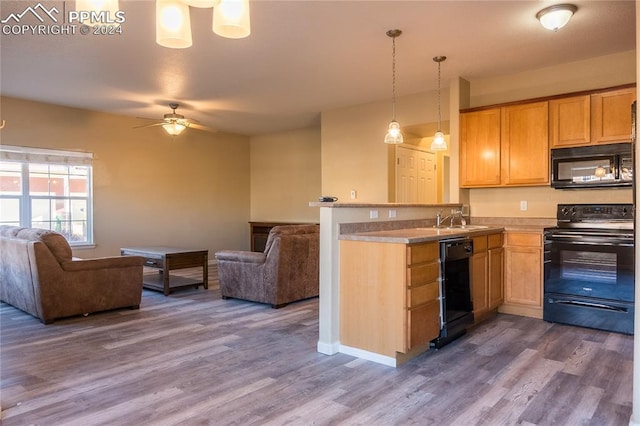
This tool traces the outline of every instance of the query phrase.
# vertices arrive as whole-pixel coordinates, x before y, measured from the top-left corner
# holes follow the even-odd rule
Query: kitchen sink
[[[463,230],[474,230],[485,229],[489,228],[488,226],[480,225],[465,225],[443,226],[435,226],[434,224],[433,228],[438,229],[442,229]]]

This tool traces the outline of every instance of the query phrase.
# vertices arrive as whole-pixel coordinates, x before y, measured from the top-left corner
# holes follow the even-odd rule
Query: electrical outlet
[[[350,199],[355,200],[357,197],[357,191],[354,189],[350,191]]]
[[[520,210],[523,211],[527,211],[528,209],[528,202],[525,200],[521,201],[520,202]]]
[[[378,217],[378,210],[370,210],[370,219],[377,219]]]
[[[388,213],[388,217],[391,218],[396,218],[397,214],[397,211],[395,210],[389,210]]]

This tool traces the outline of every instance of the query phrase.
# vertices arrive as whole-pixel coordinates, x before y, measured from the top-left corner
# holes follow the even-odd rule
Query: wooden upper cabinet
[[[549,183],[549,148],[548,101],[502,107],[501,128],[501,170],[502,184],[515,186],[532,185],[543,185]]]
[[[550,144],[552,148],[569,147],[590,144],[591,138],[591,95],[585,95],[559,99],[554,99],[549,101],[549,132]]]
[[[460,139],[461,143],[460,156],[460,183],[463,187],[486,186],[497,186],[501,185],[500,166],[501,151],[500,128],[501,117],[500,108],[486,110],[464,113],[460,114]]]
[[[631,140],[631,106],[636,97],[636,88],[632,87],[595,94],[591,95],[591,130],[592,142],[597,144],[606,143],[627,142]]]

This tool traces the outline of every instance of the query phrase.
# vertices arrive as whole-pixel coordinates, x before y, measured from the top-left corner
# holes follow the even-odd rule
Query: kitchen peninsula
[[[320,207],[320,271],[319,338],[317,348],[319,352],[330,355],[342,352],[358,356],[388,365],[396,365],[404,361],[404,357],[397,358],[385,355],[375,357],[373,351],[364,350],[360,353],[351,350],[342,339],[340,299],[341,285],[341,245],[346,243],[353,244],[363,244],[366,239],[386,238],[387,242],[373,241],[368,242],[405,248],[407,245],[432,243],[437,246],[437,240],[463,232],[468,236],[477,237],[488,242],[478,259],[485,255],[488,261],[492,246],[488,243],[497,244],[502,251],[502,240],[488,240],[488,234],[508,227],[512,229],[519,228],[524,232],[541,233],[543,228],[553,222],[549,219],[521,218],[483,218],[477,221],[472,215],[471,225],[484,225],[488,228],[471,227],[462,231],[439,229],[434,229],[436,215],[442,210],[446,213],[452,209],[460,209],[462,204],[436,204],[432,205],[387,203],[333,203],[311,202],[310,207]],[[389,273],[392,268],[387,268],[388,260],[378,266]],[[429,291],[426,287],[420,294],[425,297]],[[360,253],[355,257],[363,258],[366,254]],[[422,352],[418,349],[409,355],[413,355]],[[408,264],[404,262],[404,269],[406,272]],[[423,351],[428,346],[422,345]],[[428,266],[422,269],[429,270]],[[425,260],[425,266],[429,261]]]

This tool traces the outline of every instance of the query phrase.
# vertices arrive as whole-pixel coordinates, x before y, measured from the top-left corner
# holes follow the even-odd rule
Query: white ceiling
[[[131,116],[161,118],[172,100],[182,104],[178,112],[222,131],[252,135],[305,127],[318,122],[321,111],[391,98],[391,40],[385,32],[396,27],[404,32],[396,41],[397,92],[400,97],[437,88],[437,66],[431,58],[445,54],[448,58],[442,65],[442,83],[457,75],[470,81],[635,49],[635,1],[572,1],[579,9],[567,26],[555,33],[542,28],[534,16],[540,9],[563,1],[386,1],[310,0],[287,1],[251,0],[251,35],[244,39],[224,39],[211,32],[212,9],[190,8],[193,46],[187,49],[168,49],[155,44],[155,1],[120,0],[120,9],[126,13],[121,35],[2,35],[0,94],[4,95]],[[38,1],[0,1],[0,20]],[[74,1],[41,1],[45,5],[74,9]]]

